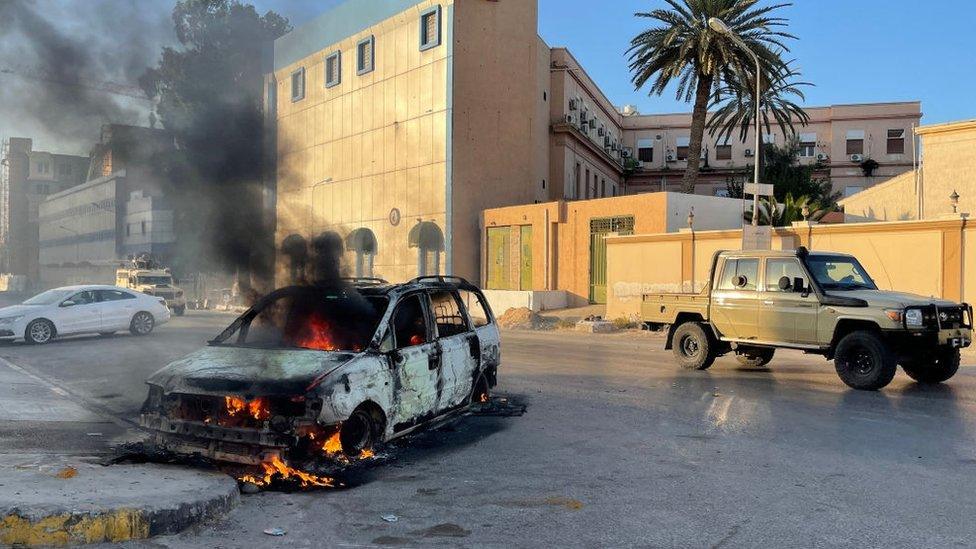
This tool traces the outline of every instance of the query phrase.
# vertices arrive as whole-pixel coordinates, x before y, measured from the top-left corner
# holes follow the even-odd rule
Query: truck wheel
[[[673,335],[673,352],[679,365],[685,369],[706,370],[712,365],[715,359],[714,344],[707,331],[707,327],[700,322],[688,322],[678,326]]]
[[[906,374],[918,383],[935,384],[947,381],[956,374],[960,365],[960,349],[941,349],[936,352],[935,361],[919,360],[913,360],[902,362],[902,367]]]
[[[183,316],[185,313],[186,307],[185,305],[183,306],[177,306],[173,308],[173,313],[177,316]]]
[[[743,366],[754,368],[760,368],[766,366],[772,359],[775,353],[775,348],[753,348],[746,349],[736,353],[735,358]]]
[[[896,359],[886,343],[877,334],[866,331],[855,331],[843,337],[837,345],[834,359],[836,371],[843,382],[852,388],[860,390],[877,390],[884,387],[890,383],[896,373],[897,365]]]

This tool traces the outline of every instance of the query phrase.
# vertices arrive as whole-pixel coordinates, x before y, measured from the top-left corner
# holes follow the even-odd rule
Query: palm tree
[[[787,194],[783,203],[778,205],[774,199],[764,197],[760,200],[759,215],[760,225],[783,226],[790,226],[793,222],[802,220],[818,221],[833,209],[823,207],[819,202],[812,200],[806,196],[795,198],[791,194]],[[744,222],[751,223],[752,219],[752,211],[744,211],[743,216]],[[807,207],[807,216],[802,212]]]
[[[628,52],[633,85],[639,89],[652,80],[649,93],[659,95],[673,82],[677,82],[676,98],[688,102],[694,100],[687,169],[682,182],[682,192],[693,193],[700,166],[700,156],[709,100],[724,82],[735,82],[736,74],[755,73],[755,62],[751,56],[736,44],[731,35],[717,32],[709,27],[708,20],[713,17],[720,19],[759,57],[764,79],[773,80],[771,76],[779,74],[785,66],[780,54],[788,49],[783,40],[795,37],[779,29],[786,26],[787,19],[770,16],[774,11],[791,4],[778,4],[757,8],[758,0],[664,0],[672,9],[659,9],[634,15],[655,20],[659,25],[640,33],[632,39]]]
[[[806,126],[810,117],[794,99],[802,102],[806,98],[801,88],[814,84],[796,80],[800,75],[799,71],[793,69],[791,61],[784,66],[783,71],[761,82],[761,124],[769,134],[773,123],[779,126],[784,135],[789,136],[796,134],[795,125]],[[711,106],[712,112],[708,120],[709,134],[714,137],[718,133],[721,139],[728,139],[738,127],[740,141],[746,142],[748,132],[755,127],[755,80],[753,74],[737,74],[735,80],[728,80],[715,92]],[[761,158],[760,151],[757,151],[757,158]]]

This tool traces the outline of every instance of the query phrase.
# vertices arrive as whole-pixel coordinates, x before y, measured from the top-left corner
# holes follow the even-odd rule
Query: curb
[[[157,535],[174,534],[202,521],[223,515],[239,503],[240,496],[236,480],[222,474],[168,466],[147,464],[114,466],[82,465],[75,467],[4,467],[0,472],[0,545],[31,546],[61,546],[146,539]]]

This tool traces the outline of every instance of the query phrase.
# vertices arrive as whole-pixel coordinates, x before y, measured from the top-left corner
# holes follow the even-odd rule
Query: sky
[[[972,98],[976,82],[976,0],[794,0],[794,5],[779,10],[790,21],[790,31],[798,37],[785,57],[795,59],[804,79],[816,85],[807,89],[806,106],[871,102],[922,100],[923,124],[976,118],[976,102]],[[176,43],[169,15],[175,0],[0,0],[0,69],[11,66],[21,72],[20,76],[0,71],[0,137],[33,135],[38,148],[86,155],[104,120],[148,125],[146,102],[116,97],[116,105],[89,94],[81,108],[86,116],[70,116],[47,103],[37,73],[57,74],[70,69],[83,78],[93,75],[107,82],[133,85],[141,67],[154,64],[162,45]],[[539,33],[550,46],[567,46],[609,98],[618,105],[633,104],[643,113],[687,112],[691,105],[675,100],[672,89],[661,96],[649,96],[645,90],[635,90],[630,82],[626,53],[630,39],[653,23],[648,19],[634,17],[634,13],[666,6],[664,0],[539,0]],[[249,0],[262,12],[270,9],[286,15],[296,27],[344,0]],[[4,10],[21,4],[44,16],[53,30],[42,35],[58,34],[57,42],[29,40],[24,28],[4,28],[17,18],[3,17]],[[62,59],[59,67],[45,67],[44,59]],[[73,49],[82,53],[66,59],[62,53]],[[46,51],[34,42],[47,42]],[[128,21],[121,28],[115,24],[118,20]],[[105,13],[120,15],[106,20]],[[355,0],[367,5],[375,0]]]
[[[976,0],[793,0],[793,5],[780,10],[798,39],[792,42],[786,59],[796,59],[805,80],[816,85],[806,90],[806,106],[872,102],[922,100],[923,124],[976,118],[976,102],[973,91],[976,86]],[[633,17],[635,12],[646,12],[666,5],[663,0],[539,0],[539,33],[550,46],[567,46],[613,103],[635,105],[644,113],[687,112],[691,106],[674,99],[673,90],[661,96],[649,97],[646,91],[635,91],[630,81],[626,53],[631,38],[649,26],[651,20]],[[262,9],[273,9],[290,17],[295,25],[322,12],[338,0],[256,0],[255,5]],[[762,0],[761,4],[781,3]]]

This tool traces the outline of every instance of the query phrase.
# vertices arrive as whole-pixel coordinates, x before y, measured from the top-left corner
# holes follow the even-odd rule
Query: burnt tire
[[[893,379],[897,369],[896,358],[887,344],[878,334],[866,331],[855,331],[843,337],[837,345],[834,358],[835,368],[838,375],[845,384],[854,389],[871,391],[880,389],[888,385]]]
[[[940,349],[935,354],[934,360],[910,360],[902,363],[902,368],[906,374],[918,383],[929,384],[943,383],[953,377],[959,369],[961,358],[959,349]]]
[[[736,360],[743,366],[753,368],[761,368],[770,363],[775,353],[775,348],[752,348],[738,351],[735,356]]]
[[[681,325],[675,330],[672,340],[672,349],[676,360],[683,369],[706,370],[712,365],[716,357],[715,350],[715,343],[708,332],[707,326],[698,322],[688,322]]]
[[[130,322],[130,331],[133,335],[142,336],[147,335],[152,332],[155,324],[155,320],[151,313],[143,311],[136,313]]]
[[[376,442],[379,428],[375,416],[365,407],[359,407],[341,425],[339,437],[343,453],[350,457],[358,457],[366,450],[370,450]]]
[[[36,345],[45,344],[53,340],[56,335],[56,330],[54,324],[50,321],[46,319],[36,319],[29,323],[25,330],[25,340],[28,344],[32,344]]]

